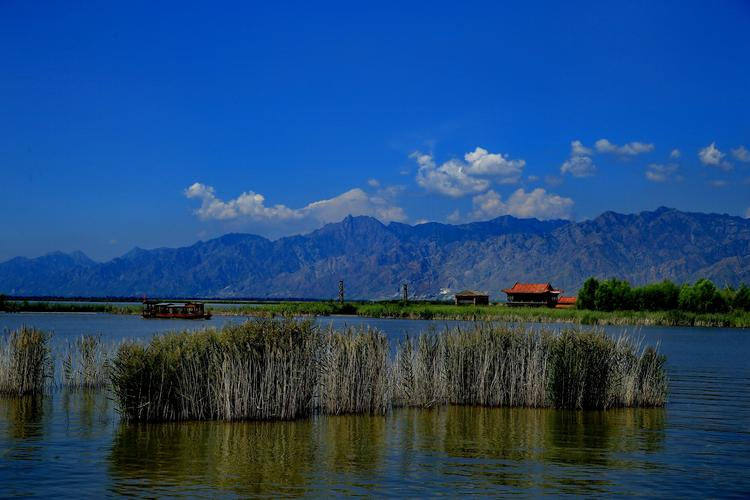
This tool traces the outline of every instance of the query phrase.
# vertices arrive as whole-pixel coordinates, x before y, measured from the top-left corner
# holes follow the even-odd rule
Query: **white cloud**
[[[572,216],[572,210],[574,203],[572,199],[549,193],[541,187],[528,192],[520,188],[509,197],[507,201],[503,201],[502,197],[493,190],[473,197],[472,201],[474,210],[471,214],[472,219],[485,219],[497,217],[503,215],[512,215],[518,217],[533,217],[541,219],[563,218],[569,220]]]
[[[716,180],[712,180],[710,183],[712,186],[720,188],[725,187],[729,184],[726,180],[718,179]]]
[[[750,207],[748,207],[745,213],[745,218],[746,218],[750,219]]]
[[[447,220],[454,223],[459,222],[462,218],[460,210],[456,209],[447,216]]]
[[[525,160],[511,160],[506,155],[490,153],[485,148],[477,147],[474,151],[464,154],[464,160],[452,159],[438,166],[431,155],[416,152],[409,156],[417,161],[418,167],[416,179],[418,185],[427,190],[452,197],[458,197],[485,191],[490,187],[492,182],[503,184],[510,184],[518,182],[525,165]]]
[[[584,146],[580,140],[573,140],[571,143],[571,157],[561,165],[560,170],[562,175],[568,173],[576,177],[585,177],[593,175],[598,171],[590,156],[593,150]],[[547,179],[548,184],[554,185],[554,181],[551,183],[549,175]]]
[[[571,156],[576,156],[589,155],[593,152],[591,149],[584,146],[580,140],[575,140],[571,142]]]
[[[597,168],[590,157],[586,156],[573,156],[562,164],[560,170],[561,174],[565,174],[568,173],[576,177],[586,177],[594,175],[597,171]]]
[[[370,187],[376,188],[380,187],[380,182],[376,179],[369,179],[367,182]]]
[[[619,146],[606,139],[601,139],[595,142],[595,149],[600,153],[612,153],[620,155],[633,156],[644,153],[650,152],[654,150],[654,145],[650,143],[632,142]]]
[[[739,147],[731,150],[733,157],[739,161],[744,162],[750,162],[750,152],[743,146],[745,145],[740,145]]]
[[[680,150],[675,148],[671,151],[670,156],[671,159],[677,159],[681,157],[681,152]]]
[[[647,179],[653,182],[664,182],[673,178],[679,168],[677,164],[669,163],[671,164],[657,164],[653,163],[648,165],[645,174]]]
[[[546,176],[545,177],[545,183],[550,186],[557,186],[563,183],[563,177],[557,176],[548,175]]]
[[[290,221],[323,223],[339,221],[348,215],[367,215],[375,217],[383,222],[402,221],[407,218],[402,208],[394,204],[392,197],[396,190],[381,190],[372,195],[358,188],[352,189],[332,198],[313,202],[299,209],[295,209],[279,204],[270,207],[265,205],[265,196],[250,191],[240,194],[237,198],[225,201],[218,198],[213,187],[196,182],[183,192],[187,198],[201,200],[201,206],[194,211],[198,217],[205,220],[247,220],[257,222],[279,222]]]
[[[734,167],[732,164],[724,160],[726,155],[717,148],[714,141],[712,143],[699,151],[698,156],[701,162],[705,165],[717,167],[723,170],[730,170]]]
[[[703,164],[710,165],[719,165],[722,160],[725,156],[715,145],[715,142],[712,143],[699,151],[698,155],[700,160]]]

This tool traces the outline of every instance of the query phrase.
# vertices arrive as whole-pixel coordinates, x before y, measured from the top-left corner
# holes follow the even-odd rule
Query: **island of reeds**
[[[111,363],[111,387],[119,410],[126,419],[140,421],[279,419],[294,419],[313,415],[384,414],[393,408],[407,406],[428,408],[452,404],[465,405],[594,409],[664,406],[667,389],[665,359],[652,347],[641,348],[631,337],[612,338],[599,331],[514,328],[487,323],[405,339],[392,353],[385,335],[370,329],[340,331],[322,328],[310,321],[259,319],[218,329],[209,328],[196,332],[177,332],[157,336],[147,344],[132,342],[121,345]]]

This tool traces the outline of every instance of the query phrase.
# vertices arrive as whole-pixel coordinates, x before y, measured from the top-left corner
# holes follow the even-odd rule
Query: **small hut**
[[[561,309],[571,309],[576,307],[576,303],[577,299],[576,297],[560,297],[557,302],[555,307]]]
[[[489,294],[483,292],[471,290],[465,290],[455,294],[455,304],[458,305],[470,304],[475,305],[489,305]]]
[[[539,307],[555,307],[562,292],[561,290],[557,290],[549,283],[522,283],[516,282],[512,288],[501,290],[507,294],[507,306],[516,307],[516,306]]]

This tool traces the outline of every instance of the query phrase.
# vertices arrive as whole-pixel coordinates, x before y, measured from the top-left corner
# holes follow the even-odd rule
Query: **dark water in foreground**
[[[0,399],[0,496],[26,495],[79,497],[108,495],[169,496],[257,496],[356,494],[405,496],[520,493],[526,495],[554,495],[747,496],[750,491],[750,330],[683,328],[643,328],[636,334],[649,343],[659,342],[669,360],[670,402],[664,409],[634,409],[600,412],[452,407],[430,410],[397,410],[385,417],[355,416],[317,418],[291,422],[198,422],[175,424],[126,424],[120,421],[105,394],[56,392],[46,399]],[[107,339],[146,338],[161,330],[207,326],[207,322],[151,321],[129,316],[50,314],[0,315],[0,330],[26,324],[54,330],[58,342],[83,333],[101,333]],[[337,325],[366,323],[384,330],[393,340],[443,322],[327,318],[320,321]],[[240,318],[214,318],[212,325]]]

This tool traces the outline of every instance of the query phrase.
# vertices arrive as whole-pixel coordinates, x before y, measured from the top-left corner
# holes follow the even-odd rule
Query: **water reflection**
[[[68,432],[83,439],[89,439],[100,431],[102,426],[113,421],[113,403],[105,391],[95,390],[66,391],[60,395],[62,408]]]
[[[197,492],[206,487],[228,490],[240,495],[260,494],[266,490],[284,494],[303,494],[309,472],[316,458],[316,445],[313,433],[314,422],[310,420],[289,422],[201,422],[158,424],[121,424],[115,438],[110,456],[111,474],[115,480],[113,491],[117,494],[140,494],[162,490],[171,494]]]
[[[45,407],[49,407],[49,401],[41,396],[30,396],[16,397],[0,398],[0,415],[2,415],[1,424],[5,428],[3,434],[6,435],[9,443],[17,440],[31,440],[40,439],[44,437],[43,420],[45,411]]]
[[[114,493],[133,495],[162,493],[200,495],[216,494],[216,489],[236,495],[293,495],[325,492],[333,489],[340,494],[377,493],[382,488],[406,494],[450,487],[478,493],[517,491],[604,493],[613,491],[612,471],[655,470],[648,456],[663,449],[665,417],[663,409],[634,409],[603,412],[566,412],[550,410],[481,408],[454,406],[435,410],[400,409],[387,417],[355,416],[327,417],[291,422],[198,422],[174,424],[120,424],[109,459]],[[603,477],[596,474],[597,470],[608,471]]]

